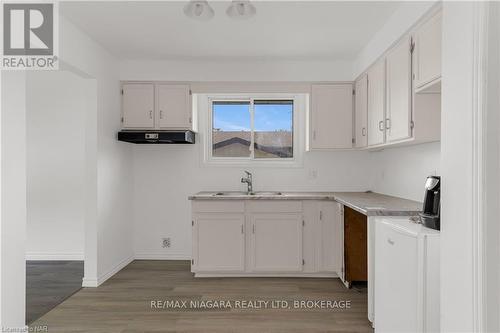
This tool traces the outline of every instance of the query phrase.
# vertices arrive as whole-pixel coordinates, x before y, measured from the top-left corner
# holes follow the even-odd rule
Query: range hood
[[[195,133],[189,130],[169,131],[124,131],[126,130],[118,132],[118,140],[121,141],[137,144],[195,144]]]

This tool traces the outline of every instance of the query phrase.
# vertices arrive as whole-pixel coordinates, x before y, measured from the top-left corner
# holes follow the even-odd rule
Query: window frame
[[[216,165],[239,166],[251,167],[256,166],[264,166],[269,167],[273,166],[280,167],[286,166],[293,167],[298,167],[302,166],[302,156],[305,131],[305,126],[298,126],[305,123],[305,119],[306,109],[308,105],[308,99],[306,94],[274,93],[254,93],[236,94],[232,93],[224,94],[216,93],[218,94],[204,94],[201,96],[197,96],[199,104],[198,108],[201,114],[200,120],[205,124],[200,124],[201,134],[204,142],[203,147],[203,161],[205,165]],[[250,157],[215,157],[212,155],[213,151],[212,141],[213,121],[213,102],[230,101],[242,101],[249,102],[252,109],[254,100],[289,100],[293,101],[292,133],[293,151],[293,157],[289,158],[255,158],[252,150]],[[250,112],[251,128],[254,128],[254,112]],[[254,131],[251,132],[252,141],[254,141]]]

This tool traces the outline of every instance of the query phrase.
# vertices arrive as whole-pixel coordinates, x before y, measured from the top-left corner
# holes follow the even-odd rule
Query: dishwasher
[[[408,218],[382,218],[375,220],[375,291],[374,324],[376,332],[439,332],[439,231],[433,230],[413,222]]]

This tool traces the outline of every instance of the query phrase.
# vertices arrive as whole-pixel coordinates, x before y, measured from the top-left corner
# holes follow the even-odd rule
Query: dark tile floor
[[[79,290],[81,289],[83,274],[84,261],[26,261],[26,323],[28,324],[39,318]]]

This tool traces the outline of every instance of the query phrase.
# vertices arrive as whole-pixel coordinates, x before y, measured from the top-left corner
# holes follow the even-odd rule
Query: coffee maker
[[[440,230],[440,176],[428,176],[425,185],[425,193],[422,213],[419,214],[422,224],[427,227],[436,230]]]

